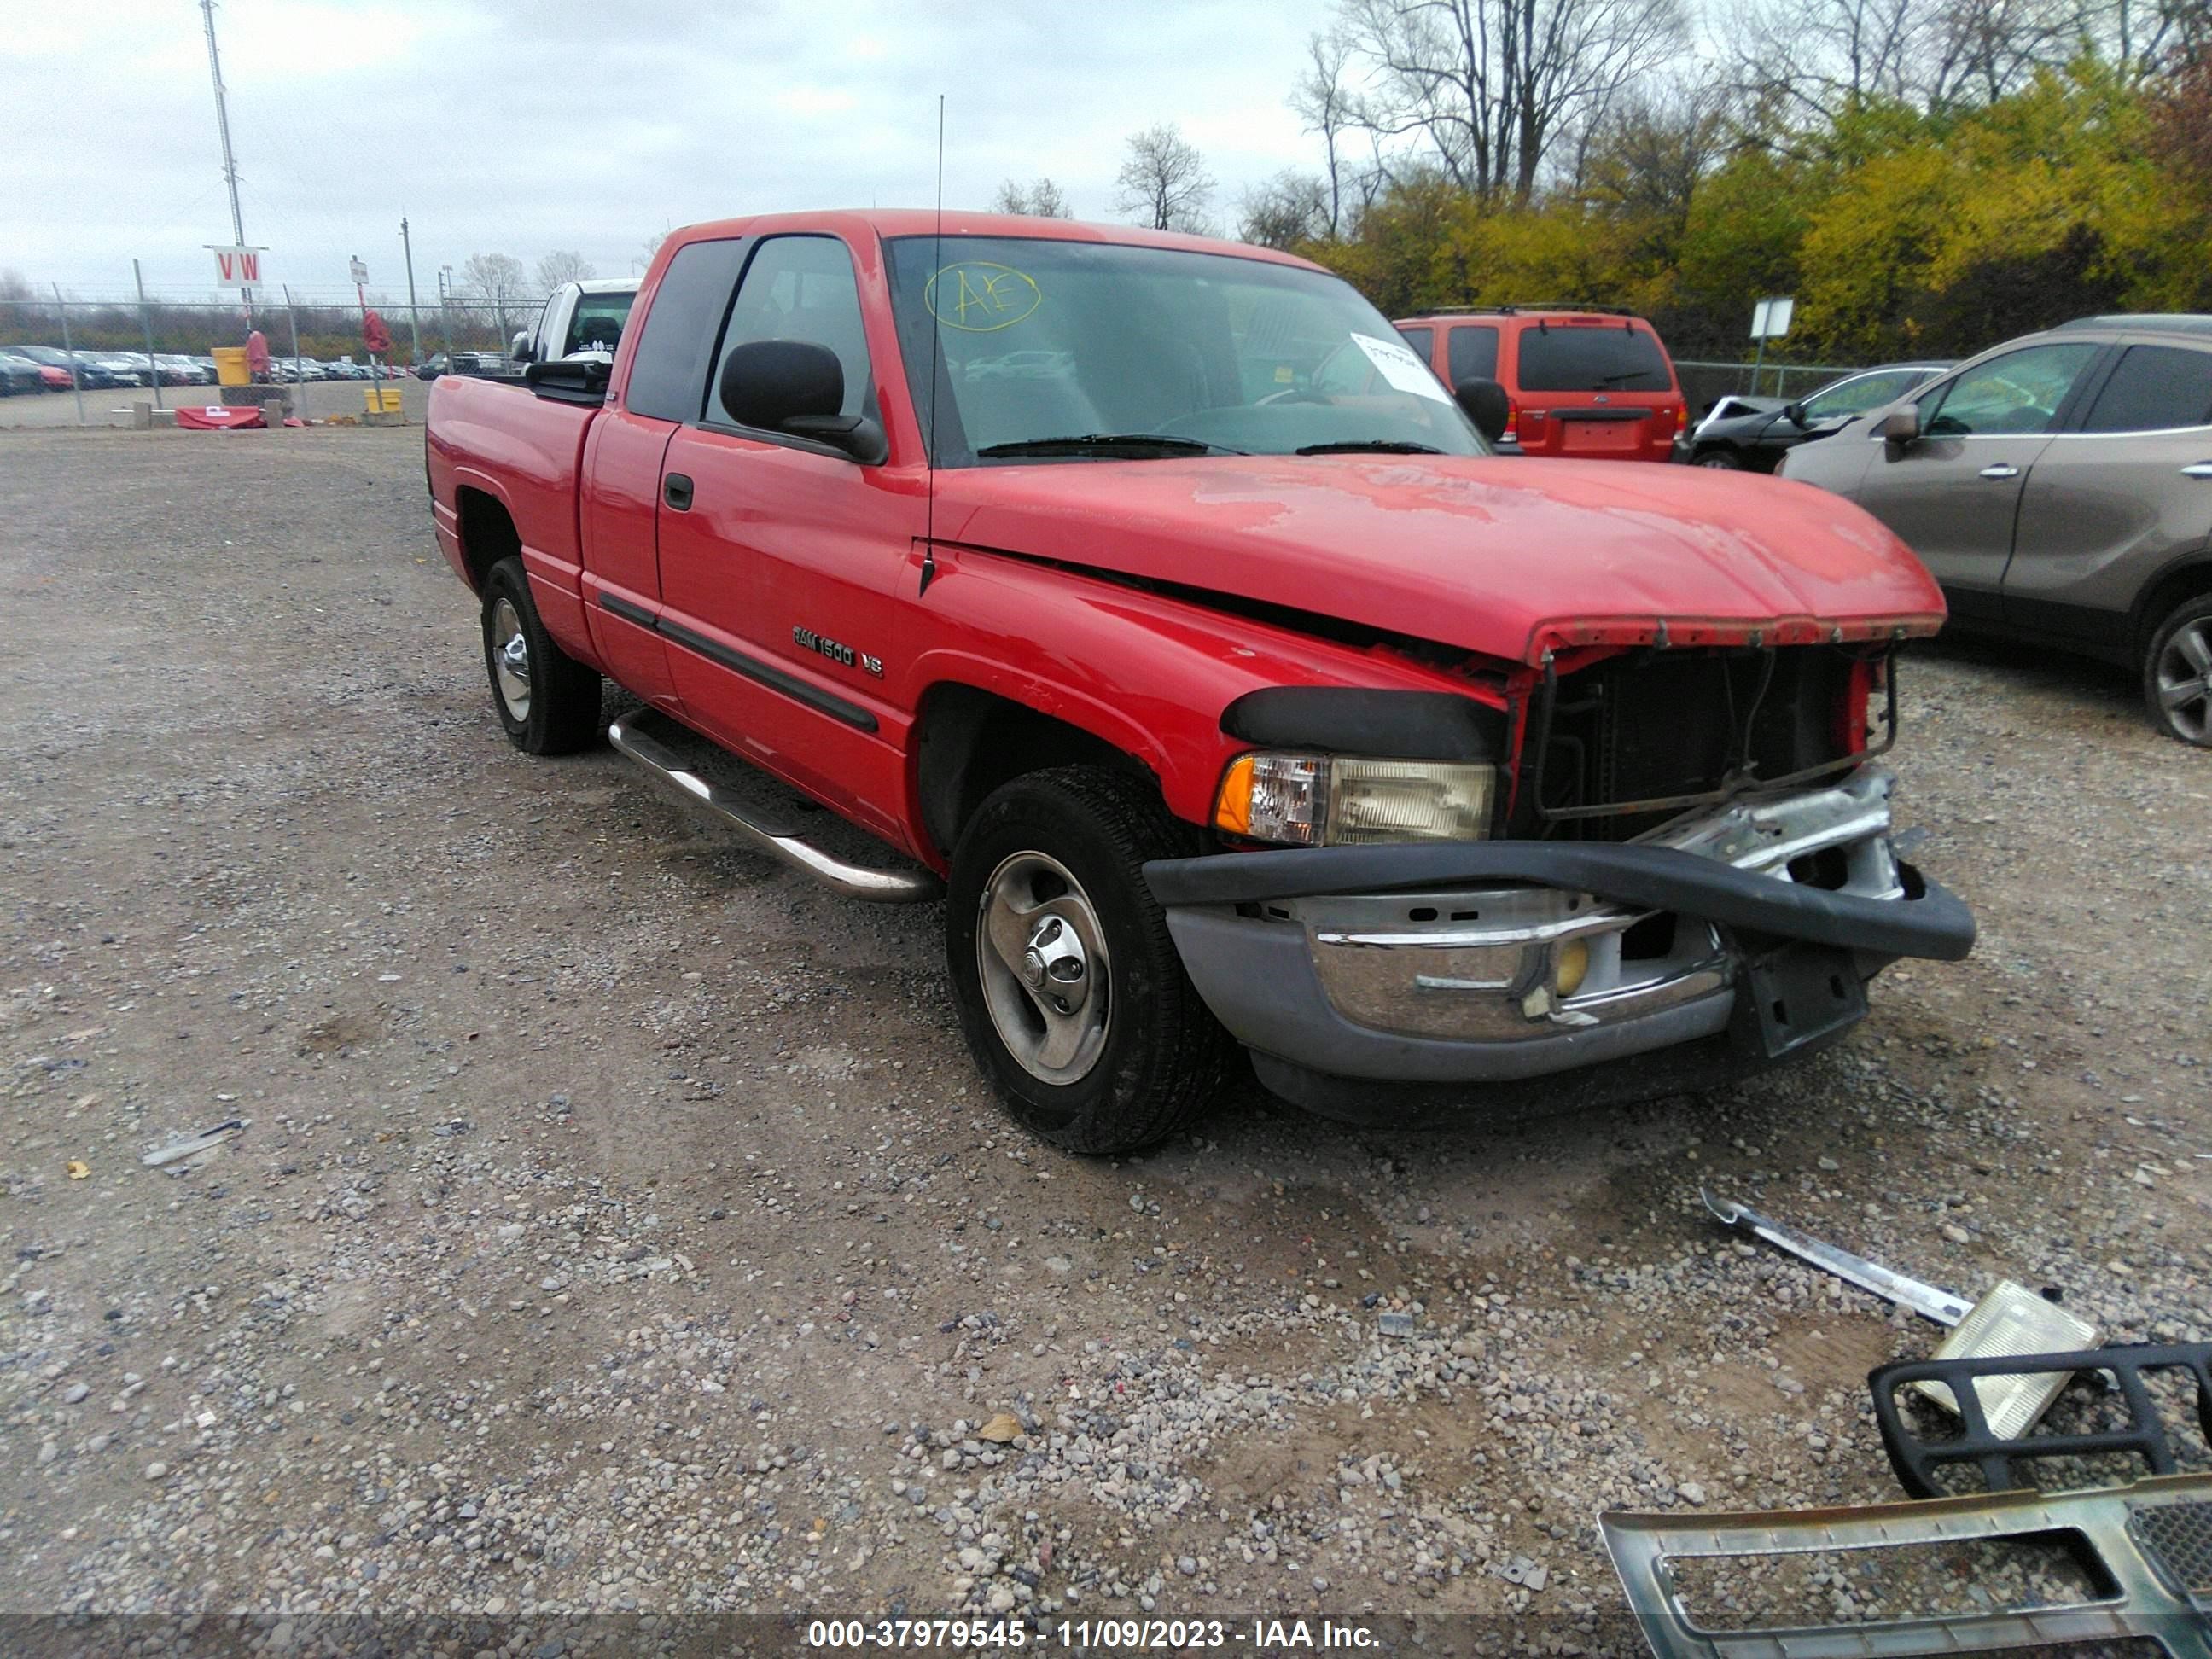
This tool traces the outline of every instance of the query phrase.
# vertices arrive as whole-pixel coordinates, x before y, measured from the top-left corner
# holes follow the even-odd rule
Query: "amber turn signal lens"
[[[1572,996],[1583,982],[1589,966],[1589,952],[1588,945],[1581,939],[1569,939],[1559,947],[1556,958],[1555,988],[1557,995],[1562,998]]]
[[[1249,836],[1255,756],[1249,754],[1241,757],[1230,766],[1218,793],[1214,820],[1217,828],[1238,836]]]

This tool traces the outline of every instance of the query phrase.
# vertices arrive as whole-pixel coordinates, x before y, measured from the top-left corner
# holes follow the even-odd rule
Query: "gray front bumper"
[[[1750,956],[1786,943],[1826,948],[1855,982],[1900,955],[1957,959],[1971,950],[1974,925],[1963,903],[1894,858],[1889,840],[1889,775],[1869,765],[1836,786],[1747,798],[1630,845],[1508,842],[1304,849],[1153,862],[1145,871],[1194,984],[1225,1028],[1259,1055],[1337,1078],[1416,1083],[1485,1083],[1552,1075],[1715,1036],[1729,1030]]]

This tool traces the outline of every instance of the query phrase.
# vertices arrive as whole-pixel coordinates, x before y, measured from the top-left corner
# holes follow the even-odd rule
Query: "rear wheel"
[[[1731,452],[1721,449],[1711,449],[1697,455],[1696,465],[1719,470],[1742,470],[1744,464]]]
[[[520,558],[510,556],[492,566],[482,590],[482,631],[495,708],[510,741],[526,752],[541,755],[572,752],[595,743],[599,732],[600,679],[596,672],[568,657],[547,635],[537,613]]]
[[[2154,631],[2146,653],[2143,678],[2145,699],[2153,718],[2166,734],[2196,745],[2212,746],[2212,592],[2191,597],[2170,611]]]
[[[1012,1115],[1040,1137],[1070,1152],[1098,1156],[1136,1151],[1166,1138],[1211,1103],[1223,1085],[1233,1045],[1192,987],[1139,867],[1148,859],[1191,854],[1193,834],[1167,814],[1145,781],[1103,768],[1079,765],[1031,774],[1000,787],[977,809],[954,851],[945,909],[948,964],[965,1038]]]

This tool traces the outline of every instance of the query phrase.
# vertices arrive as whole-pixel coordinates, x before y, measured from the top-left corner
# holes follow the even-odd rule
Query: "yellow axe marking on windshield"
[[[1008,327],[1029,317],[1042,303],[1042,293],[1034,279],[1021,271],[990,262],[970,261],[944,266],[931,277],[924,291],[925,306],[943,325],[966,331],[994,331]]]

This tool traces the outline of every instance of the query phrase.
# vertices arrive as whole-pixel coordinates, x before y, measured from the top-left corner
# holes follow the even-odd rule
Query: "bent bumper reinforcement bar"
[[[1525,883],[1586,893],[1618,904],[1685,915],[1744,931],[1883,956],[1960,960],[1971,953],[1976,927],[1968,907],[1946,889],[1900,863],[1911,898],[1882,899],[1808,886],[1663,846],[1498,842],[1306,848],[1221,854],[1147,862],[1142,869],[1153,896],[1168,909],[1239,905],[1307,897],[1455,888],[1461,885]]]

